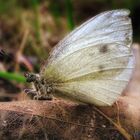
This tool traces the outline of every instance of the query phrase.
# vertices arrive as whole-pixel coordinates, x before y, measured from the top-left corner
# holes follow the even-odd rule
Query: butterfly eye
[[[24,75],[26,78],[27,83],[28,82],[32,82],[35,81],[35,77],[34,79],[35,76],[33,74],[29,73],[25,73]]]

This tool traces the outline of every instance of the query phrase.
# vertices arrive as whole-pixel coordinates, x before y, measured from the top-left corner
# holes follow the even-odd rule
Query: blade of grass
[[[41,40],[40,37],[40,26],[39,13],[39,1],[37,0],[31,0],[31,6],[34,12],[35,17],[34,22],[35,36],[37,40],[38,43],[39,41],[39,44]]]
[[[3,13],[4,15],[13,13],[15,8],[17,4],[17,0],[8,1],[2,0],[0,0],[0,12],[1,16]]]
[[[115,122],[105,114],[97,108],[95,106],[94,109],[95,110],[103,116],[115,126],[119,132],[123,135],[126,140],[132,140],[132,136],[119,124],[118,124]]]
[[[71,0],[66,0],[65,3],[66,7],[67,21],[68,27],[71,31],[74,27],[74,23],[73,16],[73,8]]]
[[[62,15],[60,6],[59,1],[53,0],[48,1],[50,2],[49,7],[49,9],[54,18],[55,23],[59,26],[60,24],[60,18]]]
[[[0,78],[3,78],[8,80],[12,80],[17,82],[24,83],[26,82],[26,78],[23,76],[17,73],[12,73],[1,71],[0,72]]]

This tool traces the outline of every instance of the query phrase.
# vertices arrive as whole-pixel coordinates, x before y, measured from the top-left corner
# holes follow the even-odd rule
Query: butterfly
[[[77,28],[69,34],[61,41],[55,46],[50,55],[46,63],[41,70],[40,74],[26,73],[27,82],[32,82],[36,90],[27,91],[35,94],[35,98],[42,99],[40,98],[51,100],[53,96],[64,98],[74,101],[82,103],[91,104],[102,106],[112,105],[117,99],[119,97],[129,81],[134,68],[134,59],[131,46],[132,42],[132,28],[131,19],[129,18],[130,10],[121,9],[117,10],[107,11],[102,13],[90,19]]]

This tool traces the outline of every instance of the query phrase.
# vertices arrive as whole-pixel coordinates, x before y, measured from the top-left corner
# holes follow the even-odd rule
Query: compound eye
[[[30,75],[29,73],[24,73],[24,75],[27,79]]]
[[[29,73],[25,73],[24,75],[26,78],[27,83],[28,82],[32,82],[33,80],[33,75]]]
[[[28,78],[33,79],[33,75],[29,75],[31,76]]]

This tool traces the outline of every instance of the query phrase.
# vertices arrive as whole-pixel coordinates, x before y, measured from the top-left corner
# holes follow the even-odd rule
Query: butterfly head
[[[47,84],[45,80],[42,78],[41,78],[39,74],[29,73],[25,73],[24,76],[26,77],[26,81],[30,83],[33,82],[34,88],[36,89],[31,90],[33,89],[26,89],[25,92],[28,93],[32,94],[34,97],[34,99],[45,100],[51,100],[52,98],[52,96],[53,88],[51,84]]]
[[[26,81],[29,82],[29,83],[38,81],[39,79],[38,75],[33,73],[25,73],[24,76],[26,77]]]

